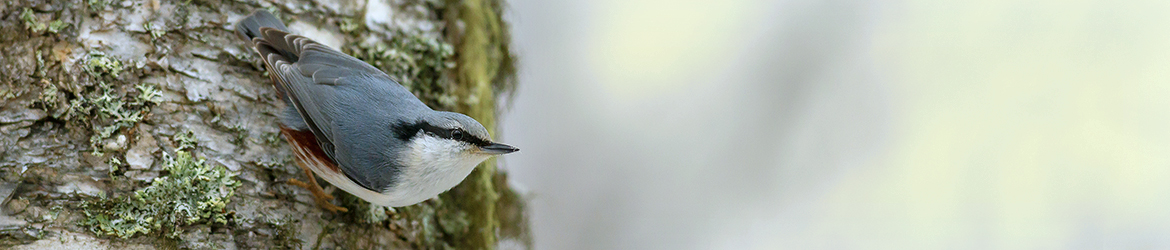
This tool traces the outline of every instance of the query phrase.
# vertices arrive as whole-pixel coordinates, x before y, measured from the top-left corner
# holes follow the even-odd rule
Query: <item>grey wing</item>
[[[333,92],[329,89],[317,86],[313,79],[302,74],[297,65],[302,55],[302,46],[306,41],[313,42],[306,38],[289,34],[282,30],[269,27],[261,27],[259,36],[252,38],[256,50],[266,65],[277,90],[297,112],[307,126],[317,139],[321,148],[332,160],[334,157],[330,129],[318,125],[331,123],[328,116],[312,115],[312,113],[321,113],[316,106],[323,101],[328,101],[328,93],[320,92]],[[321,88],[313,92],[313,88]]]
[[[284,93],[316,137],[322,150],[341,167],[348,177],[368,189],[375,190],[372,186],[381,186],[378,180],[372,180],[353,166],[350,157],[339,155],[335,143],[341,135],[352,131],[341,131],[337,126],[339,122],[353,122],[337,115],[353,114],[354,110],[343,102],[350,101],[355,98],[353,89],[370,89],[369,86],[348,86],[346,85],[396,84],[390,77],[369,64],[306,38],[274,29],[262,29],[265,39],[257,40],[257,48],[267,64],[280,92]],[[297,58],[292,60],[278,51],[283,51]],[[265,53],[264,46],[275,49],[270,53]],[[351,90],[341,90],[347,86]],[[362,93],[372,95],[377,93]]]

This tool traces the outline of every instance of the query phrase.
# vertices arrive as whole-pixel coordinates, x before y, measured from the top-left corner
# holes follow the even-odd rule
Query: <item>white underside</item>
[[[412,142],[400,158],[402,165],[407,167],[401,172],[395,185],[382,192],[375,192],[360,186],[342,173],[329,170],[325,163],[309,156],[308,152],[297,146],[293,147],[299,162],[305,165],[323,179],[335,186],[371,203],[384,206],[397,207],[412,205],[434,197],[450,189],[461,182],[478,164],[489,157],[488,155],[470,153],[467,149],[471,145],[424,135]]]

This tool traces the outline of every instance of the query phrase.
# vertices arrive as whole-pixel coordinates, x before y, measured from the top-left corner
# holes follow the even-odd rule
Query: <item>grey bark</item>
[[[157,0],[31,0],[0,2],[0,197],[4,198],[0,220],[0,248],[29,249],[143,249],[166,248],[219,249],[327,248],[348,249],[487,249],[502,246],[526,248],[531,244],[524,212],[524,199],[506,185],[507,177],[490,162],[479,167],[463,184],[435,199],[413,206],[395,209],[372,206],[338,190],[338,202],[352,211],[334,215],[316,207],[307,191],[283,182],[291,178],[304,180],[277,128],[278,101],[262,68],[231,29],[234,22],[256,9],[276,12],[293,30],[372,63],[395,76],[433,108],[468,113],[494,130],[495,100],[500,93],[507,93],[515,83],[506,25],[500,21],[501,3],[497,1],[318,0],[265,2],[205,0],[177,1]],[[212,180],[201,176],[182,180],[181,169],[225,171],[235,177]],[[127,225],[126,221],[145,222],[147,232],[110,229],[108,225]],[[185,193],[168,184],[180,180],[199,183],[201,189]],[[127,214],[140,216],[160,207],[169,212],[148,218],[118,218]],[[192,209],[166,201],[189,199],[208,208]],[[227,197],[222,208],[203,200],[208,198]]]

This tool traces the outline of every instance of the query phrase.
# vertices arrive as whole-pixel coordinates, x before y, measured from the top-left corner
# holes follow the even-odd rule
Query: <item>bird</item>
[[[283,100],[285,109],[278,115],[281,133],[292,149],[298,165],[308,177],[308,183],[289,178],[287,183],[309,189],[319,207],[332,212],[346,212],[346,208],[331,204],[333,196],[325,192],[316,181],[315,174],[334,186],[373,204],[391,207],[408,206],[430,199],[460,183],[480,163],[491,157],[518,151],[516,147],[492,141],[486,128],[473,118],[459,113],[433,110],[392,77],[370,64],[301,35],[291,34],[283,22],[265,10],[258,10],[238,22],[235,29],[267,69],[277,95]]]

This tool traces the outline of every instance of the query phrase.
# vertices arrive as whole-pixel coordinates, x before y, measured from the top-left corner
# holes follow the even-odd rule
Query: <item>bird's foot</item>
[[[337,213],[338,212],[346,212],[349,210],[343,207],[337,206],[329,202],[335,198],[326,192],[316,183],[315,179],[310,179],[310,183],[306,183],[295,179],[289,179],[286,183],[304,188],[310,191],[313,196],[316,203],[322,208],[331,212]],[[314,178],[311,175],[310,178]]]

